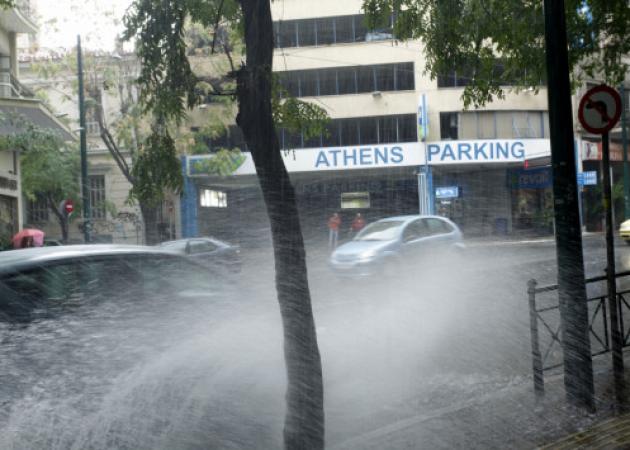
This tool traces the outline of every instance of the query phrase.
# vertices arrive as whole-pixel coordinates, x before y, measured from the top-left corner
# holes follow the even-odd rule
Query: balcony
[[[11,73],[5,72],[0,72],[0,98],[12,98],[33,99],[35,96],[33,92],[29,89],[20,83]]]

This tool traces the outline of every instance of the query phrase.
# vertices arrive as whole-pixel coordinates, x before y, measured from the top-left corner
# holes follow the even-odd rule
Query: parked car
[[[231,272],[240,272],[242,264],[239,246],[233,245],[214,238],[204,237],[192,238],[169,241],[159,244],[159,247],[164,250],[186,256],[197,262],[214,269],[226,269]]]
[[[209,295],[214,286],[206,268],[183,257],[150,247],[110,245],[77,245],[22,249],[0,254],[0,322],[28,322],[90,305],[94,306],[106,302],[136,304],[144,301],[168,303]]]
[[[621,237],[626,243],[626,244],[630,245],[630,220],[627,220],[621,223],[619,232]]]
[[[412,267],[422,264],[429,264],[436,261],[437,257],[456,252],[464,248],[461,230],[451,221],[443,217],[410,215],[382,219],[366,226],[353,240],[342,245],[335,249],[330,258],[330,266],[337,274],[353,276],[393,275],[404,267]]]

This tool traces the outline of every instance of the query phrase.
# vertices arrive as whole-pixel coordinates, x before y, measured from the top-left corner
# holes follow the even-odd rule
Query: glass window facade
[[[391,144],[401,142],[417,142],[416,114],[406,114],[404,115],[396,115],[335,119],[331,120],[327,127],[327,132],[309,139],[304,139],[303,133],[290,133],[286,130],[280,129],[279,134],[281,144],[284,150],[306,148],[347,146],[385,144]]]
[[[414,62],[401,63],[366,66],[358,66],[331,68],[296,71],[277,72],[278,81],[288,95],[295,97],[336,95],[363,93],[368,93],[376,91],[402,91],[415,89]]]
[[[296,20],[278,21],[274,22],[275,48],[284,48],[314,46],[322,46],[336,44],[393,39],[393,20],[391,19],[374,30],[368,30],[364,15],[346,15],[340,16]]]

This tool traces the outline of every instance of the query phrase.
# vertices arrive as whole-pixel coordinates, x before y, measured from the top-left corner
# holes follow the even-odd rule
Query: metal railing
[[[558,284],[541,287],[537,287],[537,280],[529,280],[528,289],[534,390],[537,395],[544,395],[544,372],[563,366],[562,357],[562,343],[560,313],[560,307],[557,295]],[[602,293],[586,297],[589,310],[589,334],[591,342],[591,352],[592,356],[602,355],[611,351],[611,340],[607,300],[608,296]],[[630,346],[630,327],[626,330],[624,323],[624,312],[630,313],[630,289],[617,291],[620,327],[623,340],[623,347]],[[606,275],[586,279],[587,290],[595,288],[597,283],[606,282]],[[547,298],[545,304],[541,305],[541,295],[555,293],[552,299]],[[616,279],[630,276],[630,271],[616,273]],[[547,339],[540,339],[543,335]]]
[[[0,97],[7,98],[35,98],[35,93],[21,83],[10,72],[4,72],[0,74]]]

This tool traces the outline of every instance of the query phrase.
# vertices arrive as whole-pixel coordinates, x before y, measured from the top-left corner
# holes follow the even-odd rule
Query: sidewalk
[[[546,375],[546,396],[538,402],[534,395],[531,379],[525,379],[513,385],[507,385],[484,396],[382,425],[365,434],[340,442],[330,442],[329,448],[334,449],[486,449],[532,449],[547,445],[547,449],[602,448],[610,449],[630,448],[630,416],[614,418],[612,398],[612,379],[610,375],[610,354],[594,358],[596,393],[596,411],[593,415],[574,408],[566,404],[562,373]],[[409,403],[419,404],[419,399],[409,399]]]

